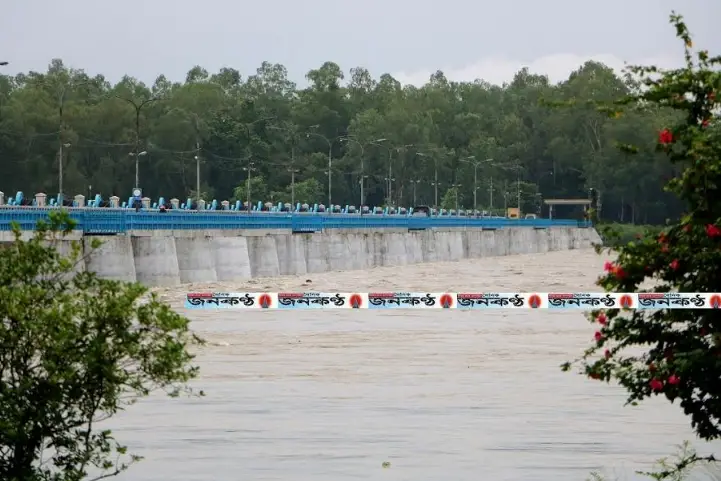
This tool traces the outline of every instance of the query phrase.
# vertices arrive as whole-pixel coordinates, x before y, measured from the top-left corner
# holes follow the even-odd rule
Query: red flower
[[[706,232],[707,236],[712,238],[721,236],[721,229],[715,225],[713,224],[708,224],[706,227]]]
[[[607,359],[610,359],[611,357],[611,353],[607,348],[604,353],[604,357]]]
[[[668,384],[671,385],[677,385],[680,383],[680,379],[675,375],[671,375],[668,379]]]
[[[690,224],[687,224],[683,226],[683,228],[684,232],[688,233],[690,232],[692,228]]]
[[[664,253],[668,253],[670,249],[669,249],[668,245],[663,245],[661,249],[662,252]]]
[[[667,242],[667,238],[666,234],[662,233],[658,236],[658,242],[662,244],[664,244]]]
[[[652,379],[649,384],[652,390],[655,391],[661,391],[663,388],[663,382],[657,379]]]
[[[594,335],[594,339],[598,342],[602,341],[603,339],[603,335],[600,331],[596,331]]]
[[[676,270],[678,269],[680,264],[678,260],[676,259],[674,259],[669,265],[672,270]]]
[[[616,266],[614,269],[613,273],[618,279],[622,279],[626,277],[626,273],[621,266]]]
[[[606,325],[607,323],[607,318],[605,314],[604,313],[600,313],[597,318],[598,323],[602,325]]]
[[[604,270],[607,272],[612,272],[614,269],[614,264],[608,261],[606,261],[604,265]]]
[[[704,119],[701,124],[704,128],[708,127],[710,122],[709,119]]]
[[[672,132],[668,129],[663,129],[659,134],[659,143],[666,145],[670,144],[674,141]]]

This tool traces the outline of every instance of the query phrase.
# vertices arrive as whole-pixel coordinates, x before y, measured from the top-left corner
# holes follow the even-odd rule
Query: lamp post
[[[477,196],[478,184],[477,186],[478,179],[477,175],[478,171],[478,167],[485,163],[491,162],[495,159],[491,158],[483,160],[476,160],[476,156],[470,156],[459,161],[467,163],[473,166],[474,170],[473,193],[473,205],[474,215],[477,210]],[[491,199],[490,201],[492,210],[492,191],[491,194]],[[491,190],[492,188],[492,177],[491,179]]]
[[[149,153],[146,151],[137,152],[137,150],[134,152],[129,153],[129,156],[135,158],[135,189],[139,189],[139,158],[145,156]]]
[[[63,202],[64,198],[63,192],[64,168],[64,148],[70,148],[72,144],[68,143],[63,143],[61,142],[59,147],[58,156],[59,165],[58,180],[59,193],[60,201]]]
[[[417,179],[415,180],[410,180],[410,181],[412,185],[413,201],[413,205],[414,209],[417,204],[416,197],[417,184],[421,182],[422,181]]]
[[[364,180],[367,176],[365,175],[364,168],[364,144],[352,137],[343,137],[339,139],[342,142],[352,142],[359,146],[361,150],[361,169],[359,182],[360,186],[360,206],[361,212],[363,206],[365,202],[364,189]],[[381,138],[365,142],[365,145],[379,145],[388,139]]]
[[[434,164],[434,181],[430,183],[434,188],[434,208],[438,209],[438,188],[439,184],[438,179],[438,164],[437,160],[435,156],[433,156]],[[420,152],[416,154],[421,157],[425,157],[427,158],[432,157],[428,154]]]
[[[252,156],[248,156],[247,161],[248,159],[248,166],[242,169],[247,172],[246,188],[247,192],[246,191],[247,197],[247,207],[248,215],[250,215],[252,210],[251,201],[252,198],[251,193],[251,180],[252,172],[256,170],[254,166],[256,165],[251,160]]]
[[[329,212],[333,212],[332,205],[332,151],[333,143],[338,139],[342,138],[342,136],[334,138],[332,140],[321,134],[314,132],[307,132],[305,137],[315,136],[322,139],[327,143],[328,147],[328,168],[327,172],[328,180],[328,206]]]
[[[87,81],[73,82],[69,82],[60,86],[56,91],[59,121],[58,150],[59,167],[58,174],[58,187],[61,200],[63,199],[63,177],[64,175],[63,168],[64,148],[71,146],[64,138],[64,110],[67,91],[71,88],[75,88],[93,83],[87,79]],[[7,65],[9,62],[0,62],[0,65]]]
[[[143,108],[151,103],[164,99],[162,98],[154,97],[144,100],[141,102],[137,102],[132,99],[124,98],[126,97],[116,96],[118,98],[127,102],[132,105],[135,110],[135,150],[134,148],[135,156],[135,188],[139,188],[139,157],[146,154],[147,152],[140,153],[140,140],[139,136],[140,130],[140,115]]]
[[[455,210],[457,216],[460,213],[458,212],[459,206],[459,190],[462,185],[459,183],[453,183],[455,184],[451,184],[451,186],[454,190],[455,196]]]
[[[295,153],[298,133],[297,130],[275,126],[269,126],[269,129],[283,131],[291,135],[291,157],[290,164],[287,169],[291,176],[291,213],[294,212],[295,204],[295,175],[301,171],[295,168]]]

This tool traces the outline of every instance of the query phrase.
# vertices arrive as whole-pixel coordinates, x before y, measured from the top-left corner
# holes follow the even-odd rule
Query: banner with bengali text
[[[609,309],[710,309],[721,308],[721,293],[494,293],[392,292],[356,293],[321,292],[239,293],[214,292],[187,293],[185,308],[190,309],[467,309],[577,309],[586,310]]]

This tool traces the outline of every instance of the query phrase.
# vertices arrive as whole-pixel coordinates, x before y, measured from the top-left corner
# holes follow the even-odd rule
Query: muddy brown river
[[[138,481],[305,480],[463,481],[467,480],[522,481],[583,481],[595,469],[617,479],[642,479],[633,474],[694,435],[679,408],[657,398],[640,407],[624,407],[624,391],[559,370],[559,364],[579,354],[591,341],[593,329],[579,312],[523,311],[343,311],[187,311],[195,329],[210,342],[198,356],[202,374],[196,385],[208,393],[203,399],[172,399],[156,396],[137,405],[112,422],[118,438],[146,459],[117,479]],[[162,292],[180,312],[186,291],[432,291],[511,292],[598,291],[594,284],[605,260],[589,250],[492,258],[462,262],[399,267],[222,284],[194,285]],[[704,453],[711,448],[694,442]]]

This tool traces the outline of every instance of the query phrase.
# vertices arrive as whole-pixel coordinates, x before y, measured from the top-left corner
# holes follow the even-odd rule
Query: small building
[[[591,206],[592,202],[590,199],[545,199],[543,204],[548,205],[549,209],[549,219],[553,219],[553,212],[554,206],[584,206],[584,212],[588,212]]]

